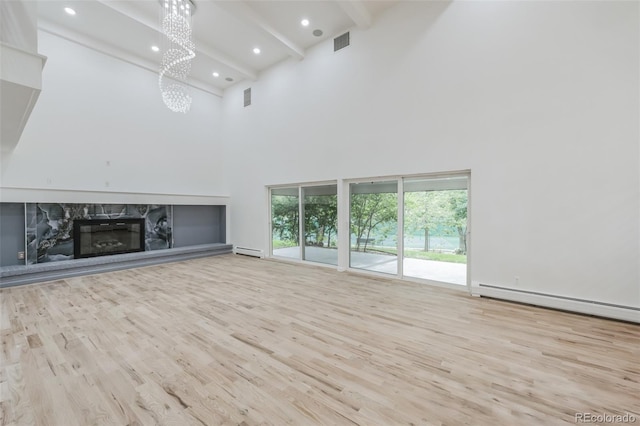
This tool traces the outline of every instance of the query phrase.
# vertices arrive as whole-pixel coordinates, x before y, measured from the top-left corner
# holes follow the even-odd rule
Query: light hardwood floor
[[[575,413],[635,414],[640,425],[640,326],[486,299],[472,298],[461,292],[417,284],[337,272],[331,269],[289,264],[228,255],[1,290],[0,424],[19,425],[284,425],[432,425],[551,425],[575,423]]]

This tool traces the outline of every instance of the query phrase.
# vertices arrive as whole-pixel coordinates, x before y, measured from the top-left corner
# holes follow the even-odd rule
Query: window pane
[[[423,179],[407,179],[404,183],[404,246],[403,275],[406,276],[456,284],[466,285],[466,262],[467,246],[466,242],[467,222],[467,176],[462,177]]]
[[[398,206],[396,181],[350,184],[350,213],[351,235],[350,267],[392,274],[397,274],[397,212]]]
[[[297,186],[290,188],[279,188],[271,190],[271,215],[272,251],[272,255],[298,259],[300,258],[299,236],[299,199]]]
[[[303,201],[305,245],[303,249],[303,259],[316,262],[337,265],[338,261],[338,256],[337,243],[338,239],[337,232],[337,185],[324,185],[326,186],[303,187]]]

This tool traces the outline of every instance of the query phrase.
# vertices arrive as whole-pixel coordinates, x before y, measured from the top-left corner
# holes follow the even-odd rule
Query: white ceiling
[[[324,40],[338,36],[353,27],[365,29],[373,25],[378,14],[395,4],[398,0],[337,0],[325,1],[303,0],[283,1],[261,0],[253,1],[231,0],[195,0],[196,12],[192,19],[196,53],[189,80],[189,84],[221,96],[226,88],[243,80],[256,80],[261,71],[290,57],[303,60],[307,49]],[[59,35],[152,70],[157,70],[162,54],[151,51],[151,45],[163,46],[159,31],[160,7],[158,0],[66,0],[40,0],[38,4],[38,26],[42,30]],[[76,12],[75,17],[65,13],[64,7],[72,7]],[[323,35],[319,37],[312,35],[315,29],[322,29]],[[304,17],[311,22],[306,28],[300,24]],[[259,56],[253,53],[254,46],[262,50]],[[217,78],[212,75],[214,71],[220,74]]]

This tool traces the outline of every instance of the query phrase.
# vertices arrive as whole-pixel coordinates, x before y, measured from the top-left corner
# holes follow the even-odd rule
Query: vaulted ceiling
[[[307,49],[324,40],[335,37],[354,27],[366,29],[373,25],[378,14],[395,4],[399,0],[349,0],[315,1],[311,0],[277,1],[266,0],[252,1],[233,0],[227,1],[195,0],[196,12],[193,17],[193,28],[196,56],[192,63],[189,84],[215,94],[222,96],[226,88],[244,80],[257,80],[262,71],[288,58],[304,59]],[[38,2],[38,26],[41,30],[58,35],[154,71],[158,69],[162,53],[153,51],[152,46],[161,46],[160,21],[161,6],[158,0],[121,1],[117,0],[44,0]],[[71,8],[77,12],[73,16],[65,12],[65,8]],[[301,24],[303,18],[310,22],[306,27]],[[260,49],[260,54],[253,53],[256,47]]]

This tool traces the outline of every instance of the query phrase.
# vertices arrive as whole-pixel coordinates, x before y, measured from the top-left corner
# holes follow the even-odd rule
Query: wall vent
[[[248,88],[244,90],[244,107],[251,105],[251,88]]]
[[[335,38],[334,39],[334,52],[339,50],[350,45],[350,33],[348,32],[344,34]]]

